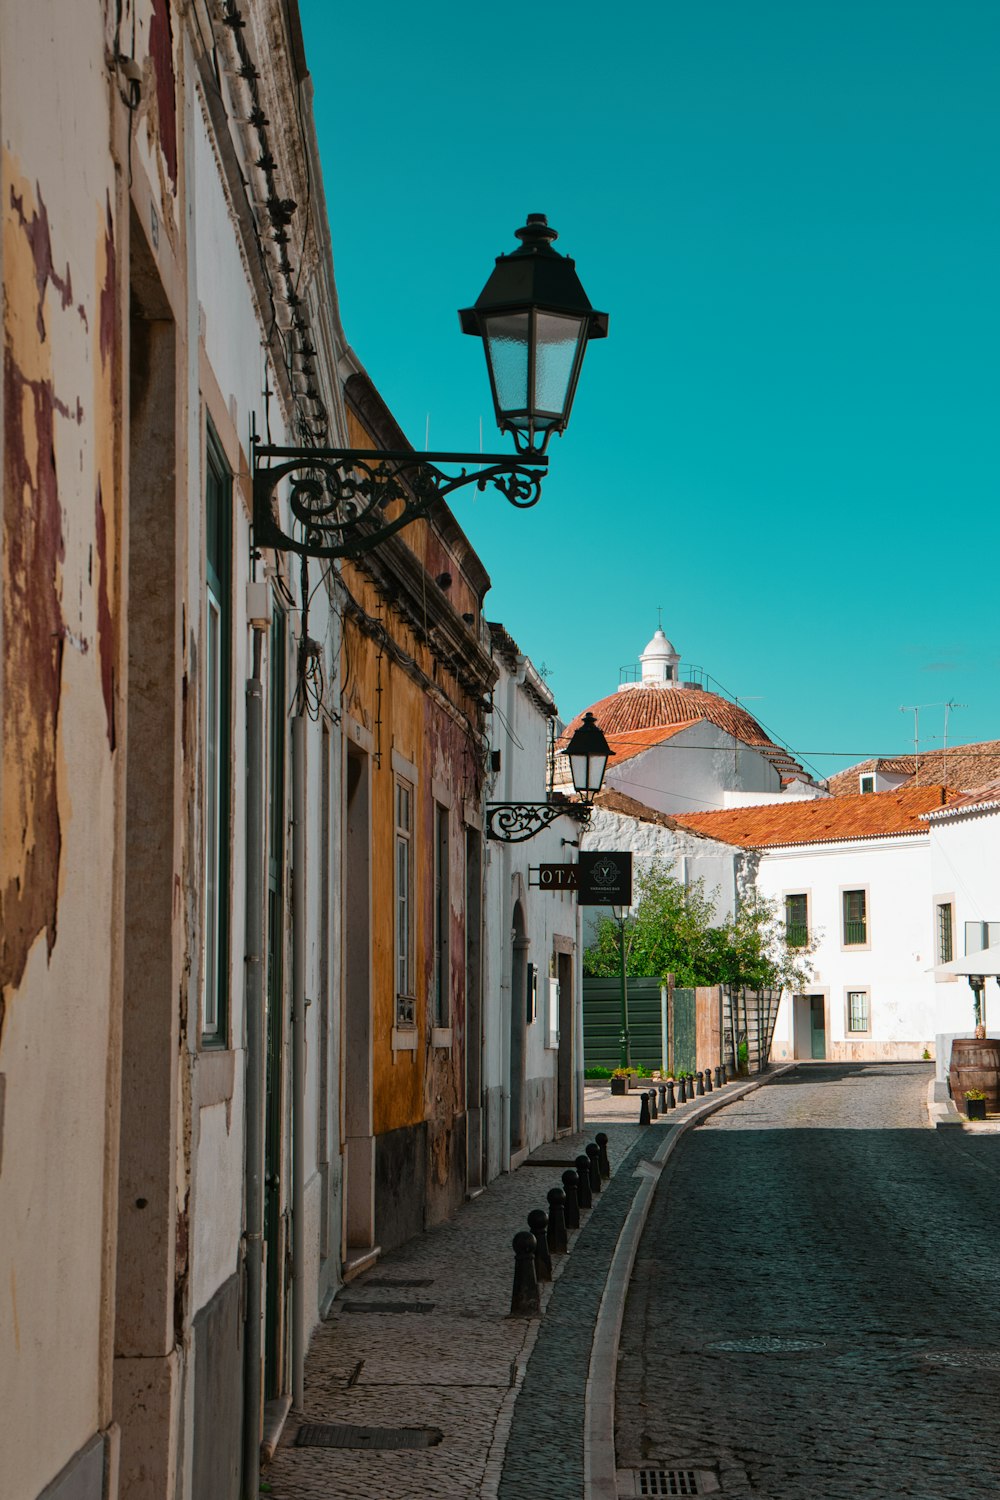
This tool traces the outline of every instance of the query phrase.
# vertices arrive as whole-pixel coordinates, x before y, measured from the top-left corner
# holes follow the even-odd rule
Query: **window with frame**
[[[808,925],[808,897],[803,893],[785,895],[785,937],[786,945],[791,948],[798,948],[806,946],[809,940]]]
[[[395,941],[396,963],[396,1017],[398,1025],[413,1025],[415,1020],[415,1000],[413,992],[413,839],[413,786],[397,775],[394,789],[395,811]]]
[[[859,778],[860,782],[860,794],[874,794],[875,790],[875,779],[874,775],[863,775]]]
[[[951,902],[936,904],[936,931],[937,963],[942,964],[950,962],[954,956],[953,927],[953,907]]]
[[[205,639],[204,873],[205,905],[201,1031],[202,1043],[225,1045],[228,1024],[229,898],[229,819],[231,786],[230,699],[231,677],[231,567],[232,477],[211,426],[206,431],[206,548],[205,552],[206,588]]]
[[[867,907],[866,890],[843,891],[843,941],[845,946],[865,944],[868,940],[867,929]]]
[[[870,1010],[869,995],[866,990],[852,990],[847,992],[847,1030],[849,1034],[867,1033],[870,1029]]]
[[[449,821],[448,809],[435,802],[434,807],[434,1025],[444,1028],[450,1025],[450,890]]]

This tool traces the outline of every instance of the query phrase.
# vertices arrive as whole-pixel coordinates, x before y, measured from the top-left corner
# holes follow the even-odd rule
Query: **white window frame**
[[[845,1002],[845,1039],[850,1040],[859,1037],[871,1037],[872,1019],[871,996],[870,988],[866,986],[853,986],[844,990]],[[864,1005],[865,1027],[852,1027],[852,1000],[854,996],[863,997]]]

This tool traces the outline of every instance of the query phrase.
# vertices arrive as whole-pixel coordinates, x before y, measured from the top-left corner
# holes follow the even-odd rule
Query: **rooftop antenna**
[[[929,704],[904,706],[900,705],[900,712],[914,712],[914,736],[913,740],[915,765],[914,770],[914,786],[919,786],[920,765],[919,760],[919,712],[923,709],[927,709],[935,707],[943,707],[948,708],[946,704],[938,702]]]
[[[426,415],[425,428],[425,452],[429,452],[429,436],[430,416],[429,411]]]
[[[952,709],[967,708],[967,704],[958,703],[954,700],[948,700],[944,705],[943,763],[942,768],[942,783],[947,787],[947,765],[948,731],[949,714]]]

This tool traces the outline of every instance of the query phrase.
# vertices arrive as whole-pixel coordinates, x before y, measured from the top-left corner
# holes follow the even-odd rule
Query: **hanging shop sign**
[[[537,867],[538,877],[537,884],[542,890],[561,891],[577,891],[579,886],[579,867],[576,862],[560,864],[541,864]]]
[[[577,869],[579,873],[578,896],[579,904],[629,906],[632,901],[632,851],[589,851],[580,853]]]

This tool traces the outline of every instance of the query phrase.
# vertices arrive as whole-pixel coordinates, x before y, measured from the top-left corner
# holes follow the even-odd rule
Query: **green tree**
[[[633,977],[664,977],[673,972],[679,985],[690,986],[715,982],[708,975],[709,952],[707,938],[713,914],[713,904],[700,880],[687,887],[667,872],[661,864],[653,863],[636,877],[633,915],[626,925],[626,973]],[[609,916],[600,918],[595,941],[584,953],[584,973],[589,977],[617,977],[621,971],[620,928]]]
[[[626,973],[633,977],[655,977],[663,981],[669,972],[681,988],[722,983],[754,989],[782,988],[803,989],[811,973],[808,957],[816,945],[789,949],[785,941],[783,917],[778,903],[753,892],[740,903],[738,914],[714,926],[714,903],[700,879],[687,888],[656,861],[636,877],[633,915],[626,927]],[[601,917],[594,943],[585,951],[583,963],[585,976],[615,978],[621,973],[620,928],[610,917]]]

